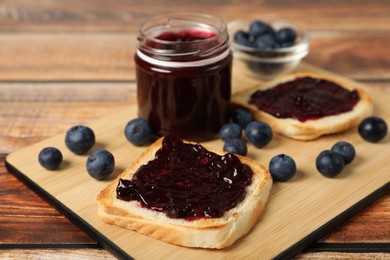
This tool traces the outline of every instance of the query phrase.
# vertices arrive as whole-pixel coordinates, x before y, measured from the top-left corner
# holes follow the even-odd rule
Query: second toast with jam
[[[234,94],[232,98],[233,103],[247,109],[253,114],[255,119],[265,121],[272,127],[273,131],[296,140],[312,140],[326,134],[331,134],[341,132],[355,126],[366,117],[372,114],[373,110],[373,103],[367,94],[364,90],[353,85],[352,81],[345,80],[337,77],[309,72],[296,72],[287,74],[249,89]]]

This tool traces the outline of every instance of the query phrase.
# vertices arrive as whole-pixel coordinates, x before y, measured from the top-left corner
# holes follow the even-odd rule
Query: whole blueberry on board
[[[223,125],[219,132],[220,138],[225,141],[229,140],[230,139],[240,139],[242,134],[242,130],[241,126],[235,123],[230,123]]]
[[[151,139],[152,139],[153,133],[152,127],[149,122],[144,119],[140,118],[135,118],[128,122],[125,128],[124,132],[127,140],[131,143],[137,146],[141,146],[150,143]]]
[[[281,154],[274,156],[271,160],[269,164],[269,169],[270,173],[273,178],[274,179],[278,181],[283,182],[290,180],[291,178],[295,176],[296,172],[296,165],[294,160],[289,156],[285,154]]]
[[[38,156],[38,160],[41,166],[49,170],[56,170],[60,165],[63,159],[62,152],[61,154],[60,150],[54,147],[44,147],[40,152]]]
[[[261,148],[265,146],[270,143],[271,139],[272,141],[273,133],[271,128],[267,123],[260,121],[252,121],[252,122],[248,124],[245,130],[245,133],[247,140],[255,146],[259,148]]]
[[[227,152],[231,153],[240,154],[238,155],[246,156],[247,154],[247,146],[244,141],[243,141],[240,139],[230,139],[226,141],[223,147],[223,150]]]
[[[273,28],[267,23],[263,21],[259,20],[254,20],[256,21],[251,22],[249,26],[249,34],[254,38],[264,34],[273,34],[274,32]]]
[[[114,157],[110,152],[106,150],[100,149],[101,150],[97,150],[90,154],[86,162],[86,164],[87,172],[94,178],[100,180],[102,180],[112,173],[115,167],[115,161]]]
[[[327,177],[332,178],[340,174],[342,171],[345,165],[343,157],[337,153],[332,151],[333,150],[324,150],[317,156],[316,161],[316,167],[319,172],[323,175]]]
[[[362,138],[367,141],[369,142],[376,143],[382,140],[387,134],[387,125],[385,121],[382,118],[374,116],[373,116],[365,118],[358,126],[358,131]]]
[[[345,165],[350,163],[354,160],[356,152],[355,153],[355,149],[352,144],[349,143],[345,141],[339,141],[332,146],[331,150],[336,153],[337,153],[343,157]]]
[[[251,113],[248,111],[243,109],[237,108],[232,111],[232,121],[237,124],[241,126],[244,130],[246,128],[249,123],[253,121],[253,117]]]
[[[69,150],[76,154],[83,154],[85,153],[93,147],[95,143],[95,135],[92,129],[86,126],[82,125],[77,125],[72,127],[66,132],[65,143]]]

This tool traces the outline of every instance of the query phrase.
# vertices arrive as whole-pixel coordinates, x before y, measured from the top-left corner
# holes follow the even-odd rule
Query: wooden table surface
[[[304,61],[363,82],[373,88],[381,88],[390,92],[390,2],[377,0],[365,1],[354,0],[348,1],[329,0],[309,1],[290,0],[254,1],[191,1],[187,0],[141,1],[122,0],[108,1],[48,0],[44,1],[14,0],[1,0],[0,5],[0,258],[33,259],[110,259],[114,257],[7,171],[4,161],[5,156],[14,151],[65,131],[71,126],[88,122],[122,110],[136,102],[136,87],[133,58],[138,27],[145,18],[162,13],[184,11],[207,13],[220,17],[226,22],[242,18],[265,19],[282,18],[299,23],[311,31],[311,51]],[[340,259],[390,259],[390,195],[386,194],[327,235],[307,248],[297,259],[321,259],[325,258]]]

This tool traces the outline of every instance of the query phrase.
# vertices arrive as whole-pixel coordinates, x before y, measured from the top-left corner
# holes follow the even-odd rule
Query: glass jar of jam
[[[142,24],[139,31],[137,49],[135,56],[138,106],[138,116],[149,121],[158,135],[175,136],[196,141],[206,140],[216,136],[222,125],[229,120],[229,106],[231,94],[231,73],[232,55],[229,47],[228,34],[225,24],[220,20],[211,16],[200,14],[172,14],[149,19]]]

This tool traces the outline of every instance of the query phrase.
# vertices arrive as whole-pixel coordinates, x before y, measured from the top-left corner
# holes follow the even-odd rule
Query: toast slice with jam
[[[160,138],[154,143],[133,163],[97,196],[98,214],[104,222],[135,231],[169,243],[188,247],[211,248],[223,248],[232,244],[251,230],[258,220],[264,209],[272,186],[272,179],[268,171],[262,166],[249,158],[206,148],[199,144],[185,141],[175,138]]]

